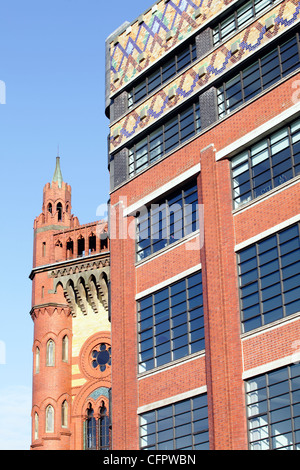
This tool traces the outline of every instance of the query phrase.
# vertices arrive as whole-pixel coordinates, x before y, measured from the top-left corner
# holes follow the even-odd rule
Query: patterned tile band
[[[211,54],[203,59],[162,89],[156,94],[136,108],[122,119],[113,125],[111,129],[110,146],[110,151],[114,151],[139,132],[174,107],[193,94],[201,90],[201,88],[211,82],[224,72],[233,67],[236,63],[250,54],[286,29],[299,21],[300,15],[300,1],[294,1],[286,0],[262,17]]]
[[[202,24],[223,10],[226,5],[230,4],[234,0],[171,0],[165,4],[165,0],[161,0],[144,15],[118,37],[116,41],[111,45],[111,93],[114,93],[131,80],[143,70],[188,36]]]

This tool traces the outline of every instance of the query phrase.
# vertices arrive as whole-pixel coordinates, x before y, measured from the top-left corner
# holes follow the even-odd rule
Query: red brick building
[[[300,9],[297,0],[241,0],[225,1],[160,0],[134,21],[123,25],[107,39],[106,113],[110,120],[109,146],[111,289],[112,349],[112,449],[299,449],[300,445],[300,231],[300,179],[299,27]]]
[[[72,214],[71,199],[71,187],[63,181],[60,165],[60,158],[57,156],[55,172],[52,181],[44,186],[42,212],[34,221],[34,244],[33,269],[30,275],[32,282],[32,308],[30,312],[34,325],[33,361],[32,445],[32,449],[51,450],[109,449],[110,445],[109,430],[109,405],[111,382],[111,351],[110,320],[108,314],[108,288],[110,273],[109,242],[107,236],[107,224],[101,221],[80,226],[78,219]]]

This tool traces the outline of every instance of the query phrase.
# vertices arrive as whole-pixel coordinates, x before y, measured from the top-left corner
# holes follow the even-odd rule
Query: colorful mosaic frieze
[[[237,63],[251,54],[300,20],[300,1],[292,0],[288,0],[278,5],[261,18],[239,33],[236,36],[206,57],[199,61],[156,94],[129,113],[111,127],[110,150],[112,152],[125,143],[139,132],[153,123],[173,108],[194,94],[200,91],[203,87],[212,82],[222,74],[234,67]]]
[[[111,46],[111,94],[113,94],[135,77],[143,70],[162,56],[169,50],[185,39],[195,30],[205,22],[222,11],[229,4],[234,0],[171,0],[167,3],[163,0],[161,0],[114,40]]]

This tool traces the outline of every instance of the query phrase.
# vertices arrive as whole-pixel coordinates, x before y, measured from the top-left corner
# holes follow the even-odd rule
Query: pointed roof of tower
[[[63,179],[61,170],[60,165],[60,158],[58,155],[56,158],[56,166],[54,174],[52,180],[52,182],[56,182],[58,183],[58,187],[61,188],[62,186]]]

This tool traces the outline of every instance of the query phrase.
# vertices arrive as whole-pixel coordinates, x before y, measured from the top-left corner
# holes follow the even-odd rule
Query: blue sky
[[[0,310],[0,449],[29,449],[31,429],[30,416],[31,404],[33,323],[29,314],[31,307],[31,282],[28,277],[32,267],[33,221],[41,213],[43,185],[51,180],[54,172],[58,144],[63,177],[72,187],[72,207],[81,224],[98,220],[96,213],[98,205],[108,202],[109,178],[107,167],[107,147],[108,121],[104,114],[105,39],[126,20],[131,21],[153,4],[151,0],[133,0],[108,2],[95,0],[2,0],[0,12],[1,23],[0,32],[0,79],[6,85],[6,104],[0,104],[0,156],[2,181],[0,186],[1,216],[0,244],[1,250],[0,287],[1,291]]]

